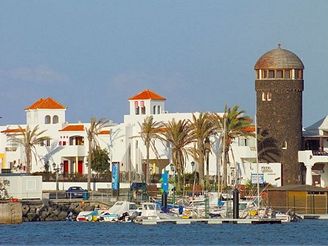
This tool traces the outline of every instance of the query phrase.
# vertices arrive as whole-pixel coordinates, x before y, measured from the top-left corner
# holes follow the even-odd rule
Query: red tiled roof
[[[58,131],[84,131],[84,125],[69,125],[60,130]]]
[[[154,92],[148,89],[146,90],[145,90],[132,97],[129,98],[129,100],[144,100],[148,99],[157,100],[165,100],[167,99]]]
[[[25,108],[25,110],[34,109],[64,109],[66,108],[55,100],[49,97],[47,98],[41,98],[35,102],[31,105]]]
[[[250,133],[253,132],[255,132],[255,125],[250,125],[252,126],[245,127],[243,130]]]
[[[102,135],[109,134],[110,134],[110,130],[102,130],[104,131],[100,131],[99,134],[104,134]]]
[[[22,133],[20,132],[25,131],[25,129],[16,128],[14,129],[7,129],[0,132],[2,133]]]

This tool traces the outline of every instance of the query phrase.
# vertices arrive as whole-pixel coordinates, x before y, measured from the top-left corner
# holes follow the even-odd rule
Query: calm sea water
[[[178,225],[170,224],[148,225],[139,225],[131,223],[120,224],[102,223],[60,222],[33,222],[16,225],[0,225],[0,245],[110,245],[264,245],[328,245],[328,221],[322,220],[304,220],[300,222],[286,224],[260,225],[232,224],[209,225],[205,224]]]

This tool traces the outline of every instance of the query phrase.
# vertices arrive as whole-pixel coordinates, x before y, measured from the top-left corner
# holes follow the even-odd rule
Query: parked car
[[[68,187],[70,188],[66,190],[65,195],[66,198],[81,198],[88,197],[88,191],[83,189],[82,187],[76,186],[71,186],[73,187]]]

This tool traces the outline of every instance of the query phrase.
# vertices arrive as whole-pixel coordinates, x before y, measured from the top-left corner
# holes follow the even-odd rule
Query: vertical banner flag
[[[164,192],[168,193],[169,185],[168,178],[169,174],[168,176],[168,171],[164,171],[162,174],[162,186],[163,192]]]
[[[112,162],[112,189],[115,190],[119,190],[119,169],[120,163],[118,162]]]

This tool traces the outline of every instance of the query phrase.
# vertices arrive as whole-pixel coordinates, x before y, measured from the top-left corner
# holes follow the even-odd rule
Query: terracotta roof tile
[[[84,125],[69,125],[60,130],[58,131],[84,131]]]
[[[1,131],[1,133],[5,133],[9,134],[12,133],[20,133],[23,131],[21,130],[25,131],[25,129],[22,129],[22,130],[18,128],[14,128],[16,129],[8,129]]]
[[[110,130],[102,130],[104,131],[100,131],[99,134],[106,135],[106,134],[109,135],[110,134]]]
[[[154,92],[148,89],[146,90],[145,90],[132,97],[129,98],[129,100],[145,100],[149,99],[156,100],[165,100],[167,99]]]
[[[49,97],[47,98],[41,98],[35,102],[31,105],[25,108],[25,110],[34,109],[65,109],[65,107],[61,104],[59,103],[55,100]]]

